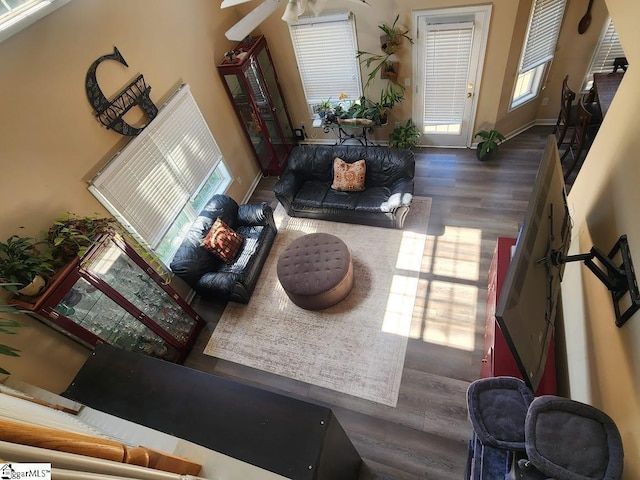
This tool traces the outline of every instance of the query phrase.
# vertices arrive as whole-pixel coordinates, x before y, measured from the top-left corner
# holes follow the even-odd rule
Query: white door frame
[[[490,23],[492,5],[480,5],[476,6],[444,8],[440,9],[417,10],[413,12],[413,37],[418,39],[420,21],[422,17],[440,17],[444,18],[474,15],[474,42],[479,41],[480,47],[477,56],[470,61],[478,62],[475,77],[470,83],[474,84],[471,107],[469,113],[469,126],[463,148],[472,146],[478,99],[480,90]],[[419,49],[417,45],[413,50],[413,69],[412,82],[413,88],[412,101],[413,120],[416,125],[418,124],[418,117],[422,101],[417,95],[420,76],[419,61]]]

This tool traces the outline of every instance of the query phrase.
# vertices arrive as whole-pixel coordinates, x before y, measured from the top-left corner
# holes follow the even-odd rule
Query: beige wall
[[[574,220],[572,253],[585,252],[594,244],[607,252],[621,234],[626,233],[629,239],[631,252],[637,270],[640,259],[640,223],[638,219],[640,164],[637,157],[640,150],[640,137],[636,131],[640,109],[640,97],[636,88],[640,83],[640,33],[635,20],[640,17],[640,4],[635,0],[607,0],[607,5],[631,65],[606,117],[569,196]],[[624,479],[640,479],[640,317],[637,313],[621,329],[615,326],[610,296],[602,284],[583,265],[571,264],[566,269],[567,277],[563,282],[564,311],[571,393],[572,397],[600,408],[613,418],[621,433],[625,450]]]
[[[102,127],[94,117],[84,89],[86,71],[94,60],[117,46],[129,65],[129,69],[113,61],[101,64],[96,74],[106,97],[113,96],[140,72],[152,87],[151,98],[158,106],[181,83],[189,83],[194,96],[218,142],[234,178],[242,177],[242,186],[234,182],[228,193],[240,201],[259,173],[223,88],[215,66],[235,43],[227,40],[222,33],[238,19],[238,12],[219,9],[219,2],[207,0],[190,0],[186,3],[172,0],[75,0],[0,44],[0,170],[3,182],[0,192],[0,239],[15,233],[35,236],[50,225],[54,218],[70,210],[83,216],[105,211],[87,190],[86,179],[123,141],[123,137]],[[87,351],[40,324],[26,320],[27,325],[17,336],[0,336],[0,342],[16,346],[22,350],[20,359],[0,358],[0,363],[21,379],[55,391],[64,388],[87,356]]]
[[[2,174],[0,238],[18,232],[34,235],[66,210],[88,215],[102,209],[88,192],[84,181],[123,140],[116,134],[105,130],[94,119],[84,91],[84,76],[91,61],[118,46],[131,68],[102,64],[98,73],[103,89],[114,92],[140,71],[152,87],[151,98],[159,104],[180,82],[189,83],[206,119],[219,142],[234,177],[243,177],[243,186],[233,184],[232,195],[240,199],[258,172],[217,75],[214,66],[231,46],[222,33],[239,18],[238,10],[219,10],[219,2],[208,0],[76,0],[0,45],[0,170]],[[640,138],[631,128],[637,124],[640,100],[636,92],[640,74],[633,66],[640,63],[640,41],[635,20],[640,17],[640,4],[634,0],[606,0],[632,65],[569,197],[574,211],[574,251],[587,251],[594,242],[605,249],[622,233],[628,233],[635,262],[640,264],[640,224],[637,219]],[[569,265],[563,288],[572,397],[595,405],[613,417],[621,431],[626,451],[625,479],[640,478],[640,321],[634,317],[620,330],[614,326],[608,293],[598,281],[578,264]],[[531,0],[494,0],[476,124],[496,122],[505,133],[517,130],[537,119],[555,119],[561,79],[569,72],[572,85],[577,90],[606,17],[603,2],[594,2],[592,27],[583,35],[576,34],[577,22],[582,15],[587,2],[570,0],[556,57],[542,97],[550,98],[547,108],[537,102],[511,113],[507,111]],[[0,343],[10,343],[22,349],[21,359],[0,358],[0,363],[24,380],[55,391],[63,389],[82,363],[88,352],[43,325],[28,320],[28,327],[16,337],[0,336]],[[369,9],[345,0],[334,0],[331,5],[350,8],[356,15],[360,50],[377,49],[377,23],[394,20],[396,12],[409,28],[413,10],[488,3],[480,1],[431,0],[376,0]],[[263,24],[295,125],[309,121],[287,29],[277,12]],[[401,78],[412,77],[410,50],[404,51]],[[393,115],[401,121],[412,115],[410,98]]]

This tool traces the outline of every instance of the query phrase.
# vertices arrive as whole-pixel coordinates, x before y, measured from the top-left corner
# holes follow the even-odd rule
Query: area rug
[[[247,305],[229,303],[204,350],[205,354],[390,406],[396,407],[425,243],[431,198],[415,196],[403,230],[288,217],[280,204],[274,212],[278,233],[250,301]],[[335,306],[319,311],[307,311],[292,303],[277,280],[276,269],[278,256],[293,240],[303,235],[317,232],[331,233],[342,239],[351,251],[354,268],[355,285],[348,296]]]

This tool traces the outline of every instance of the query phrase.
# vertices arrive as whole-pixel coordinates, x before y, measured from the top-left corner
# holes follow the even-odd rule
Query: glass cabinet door
[[[272,137],[274,145],[277,150],[279,155],[285,155],[289,152],[287,144],[290,144],[293,137],[293,133],[282,96],[277,82],[275,70],[273,65],[269,58],[268,52],[265,48],[257,56],[258,61],[271,102],[270,106],[271,112],[272,123],[275,122],[273,127],[268,127],[270,131],[273,131]],[[278,132],[276,136],[276,128]]]
[[[187,314],[177,302],[166,292],[109,237],[102,249],[90,261],[86,269],[89,273],[102,280],[164,330],[182,345],[186,344],[190,336],[196,327],[196,320]]]
[[[105,342],[130,351],[134,351],[161,358],[174,362],[178,356],[178,351],[159,336],[104,293],[81,276],[60,302],[55,306],[55,310]]]
[[[270,152],[257,115],[253,108],[249,93],[246,89],[246,84],[240,74],[225,74],[224,79],[231,94],[232,98],[245,129],[248,134],[253,147],[257,155],[262,168],[266,168],[270,161]]]

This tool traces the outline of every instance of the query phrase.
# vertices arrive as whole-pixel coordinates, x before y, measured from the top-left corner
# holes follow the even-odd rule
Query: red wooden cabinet
[[[44,293],[33,304],[16,302],[20,307],[30,311],[34,317],[89,348],[102,343],[179,363],[183,361],[196,339],[205,322],[155,271],[121,236],[108,234],[99,238],[82,259],[76,259],[64,268]]]
[[[481,377],[509,376],[523,379],[495,317],[497,303],[507,272],[511,258],[511,250],[517,241],[512,238],[499,237],[488,273],[488,287],[484,342],[484,352],[481,368]],[[544,373],[535,395],[555,395],[557,391],[555,367],[555,347],[554,338],[552,337]]]
[[[231,55],[223,60],[217,67],[225,88],[246,136],[252,146],[255,157],[264,175],[280,175],[285,167],[288,156],[294,145],[292,123],[265,38],[261,36],[249,37],[238,44]]]

